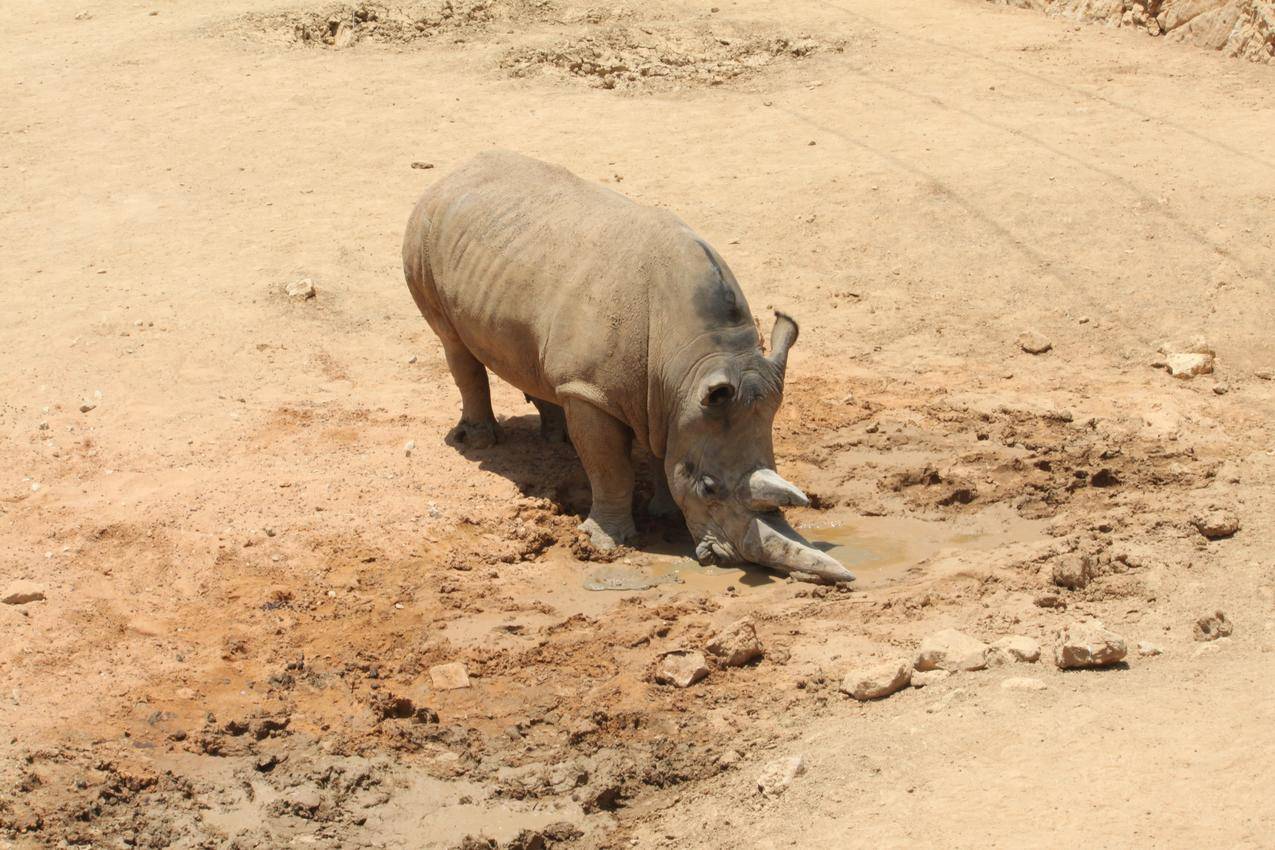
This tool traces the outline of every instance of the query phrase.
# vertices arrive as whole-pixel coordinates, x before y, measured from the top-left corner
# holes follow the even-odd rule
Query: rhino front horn
[[[809,505],[809,499],[799,488],[784,479],[771,469],[759,469],[750,474],[746,482],[745,501],[751,510],[762,512],[772,511],[785,507],[805,507]]]
[[[747,560],[805,579],[832,583],[855,581],[855,576],[837,561],[825,553],[813,547],[779,515],[775,513],[752,519],[741,543],[741,553]]]

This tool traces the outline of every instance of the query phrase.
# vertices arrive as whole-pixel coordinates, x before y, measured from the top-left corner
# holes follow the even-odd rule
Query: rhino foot
[[[624,544],[636,536],[636,530],[631,516],[618,520],[602,520],[591,516],[579,525],[579,529],[588,535],[591,543],[595,548],[601,551],[608,551]]]
[[[480,449],[489,448],[502,440],[502,434],[499,425],[493,420],[482,422],[469,422],[463,419],[447,434],[446,441],[450,444],[458,444],[469,448]]]

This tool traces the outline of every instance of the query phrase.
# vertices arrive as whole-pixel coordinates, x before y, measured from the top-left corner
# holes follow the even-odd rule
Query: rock
[[[17,580],[9,584],[0,595],[0,602],[10,605],[22,605],[32,602],[46,600],[46,591],[44,586],[28,580]]]
[[[1167,354],[1163,361],[1170,375],[1183,380],[1187,380],[1199,375],[1212,373],[1214,366],[1214,356],[1209,353],[1178,352]]]
[[[744,618],[730,624],[712,639],[706,646],[707,651],[718,659],[723,666],[742,666],[762,657],[764,650],[757,636],[753,622],[750,618]]]
[[[922,671],[941,669],[953,672],[978,670],[987,667],[987,645],[976,639],[957,630],[946,629],[927,636],[922,642],[915,664],[916,669]]]
[[[952,676],[949,671],[941,669],[936,669],[927,671],[916,671],[911,674],[910,684],[914,687],[920,688],[938,683]]]
[[[1049,351],[1052,347],[1052,342],[1047,338],[1041,334],[1035,331],[1025,331],[1018,336],[1017,343],[1022,350],[1033,355],[1038,355]]]
[[[656,683],[671,684],[681,688],[685,688],[705,678],[709,672],[704,655],[695,650],[674,650],[665,653],[659,661],[655,676]]]
[[[988,654],[988,666],[996,666],[1013,663],[1036,663],[1040,657],[1040,643],[1034,639],[1026,636],[1007,636],[996,641],[990,646]]]
[[[463,662],[456,661],[431,667],[429,673],[433,687],[439,690],[452,690],[470,687],[470,680],[465,666]]]
[[[1087,586],[1094,576],[1092,559],[1087,556],[1076,554],[1064,555],[1053,565],[1051,573],[1051,580],[1057,586],[1073,590],[1082,589]]]
[[[1230,636],[1233,631],[1233,626],[1220,609],[1197,620],[1193,628],[1194,640],[1202,642],[1211,641]]]
[[[316,290],[310,278],[305,278],[286,285],[285,290],[287,296],[295,300],[305,300],[314,298],[316,295]]]
[[[1232,639],[1228,637],[1223,637],[1211,642],[1203,643],[1195,648],[1192,654],[1192,658],[1197,658],[1215,653],[1231,643]]]
[[[410,457],[417,446],[413,440],[408,440],[404,445],[404,452],[406,456]]]
[[[1138,642],[1137,647],[1138,654],[1143,657],[1151,657],[1160,655],[1164,652],[1161,647],[1146,640]]]
[[[1193,518],[1192,523],[1199,533],[1209,540],[1223,539],[1233,536],[1241,527],[1239,518],[1233,511],[1226,509],[1211,509]]]
[[[1040,679],[1032,677],[1011,677],[1001,681],[1001,688],[1008,690],[1031,691],[1042,691],[1046,689],[1046,684]]]
[[[1255,377],[1259,378],[1259,379],[1268,381],[1275,380],[1275,370],[1271,369],[1259,369],[1254,372]]]
[[[414,161],[410,164],[413,169],[426,170],[434,168],[434,164],[430,162],[420,161]]]
[[[758,791],[764,796],[769,797],[780,796],[805,769],[804,760],[801,755],[794,755],[770,762],[763,769],[757,780]]]
[[[842,680],[840,690],[857,700],[864,701],[882,698],[894,693],[909,685],[912,677],[911,666],[903,661],[892,661],[865,668],[850,671]]]
[[[1118,635],[1108,630],[1098,620],[1085,623],[1072,623],[1060,631],[1058,644],[1055,649],[1055,661],[1058,667],[1064,669],[1074,669],[1110,666],[1123,660],[1127,653],[1125,641]]]
[[[82,413],[86,413],[90,412],[95,409],[96,405],[95,403],[85,401],[79,405],[79,411]]]
[[[407,363],[410,365],[418,362],[418,356],[414,354],[407,359]]]

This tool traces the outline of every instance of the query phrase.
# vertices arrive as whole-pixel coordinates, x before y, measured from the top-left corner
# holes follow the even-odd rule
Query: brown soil
[[[755,0],[598,7],[567,1],[297,7],[264,3],[67,4],[17,0],[5,27],[0,318],[0,587],[34,581],[46,598],[0,608],[0,847],[450,847],[1267,846],[1275,829],[1268,785],[1275,762],[1275,619],[1272,289],[1275,275],[1275,111],[1271,67],[972,0],[770,4]],[[570,448],[541,442],[533,409],[507,385],[494,388],[507,442],[464,452],[442,443],[459,405],[440,351],[403,285],[397,246],[412,202],[437,174],[494,144],[555,161],[645,202],[674,208],[727,256],[759,317],[780,306],[803,322],[776,431],[778,464],[815,502],[792,519],[861,573],[855,589],[816,588],[752,570],[695,568],[684,529],[639,514],[640,544],[606,563],[575,534],[589,487]],[[923,636],[956,627],[988,642],[1013,633],[1041,641],[1043,661],[964,674],[863,704],[838,691],[846,672],[914,654]],[[1126,664],[1106,671],[1057,671],[1051,659],[1060,628],[1096,617],[1128,642]],[[747,615],[766,650],[759,662],[727,668],[706,647],[722,627]],[[654,667],[674,648],[706,651],[710,675],[685,690],[655,682]],[[1171,378],[1161,351],[1215,351],[1212,373]],[[757,789],[765,766],[797,754],[805,766],[782,794]],[[444,690],[430,668],[462,661],[470,687]],[[293,301],[283,287],[311,278],[317,297]],[[1030,330],[1052,344],[1032,355],[1017,340]],[[1000,686],[1027,675],[1044,690]]]

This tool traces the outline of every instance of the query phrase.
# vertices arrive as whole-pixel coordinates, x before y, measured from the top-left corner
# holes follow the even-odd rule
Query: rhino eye
[[[717,498],[721,496],[721,485],[716,479],[709,475],[703,475],[699,480],[699,486],[700,494],[706,498]]]
[[[704,402],[705,406],[715,407],[724,404],[732,399],[735,394],[735,387],[727,382],[713,386],[705,396]]]

